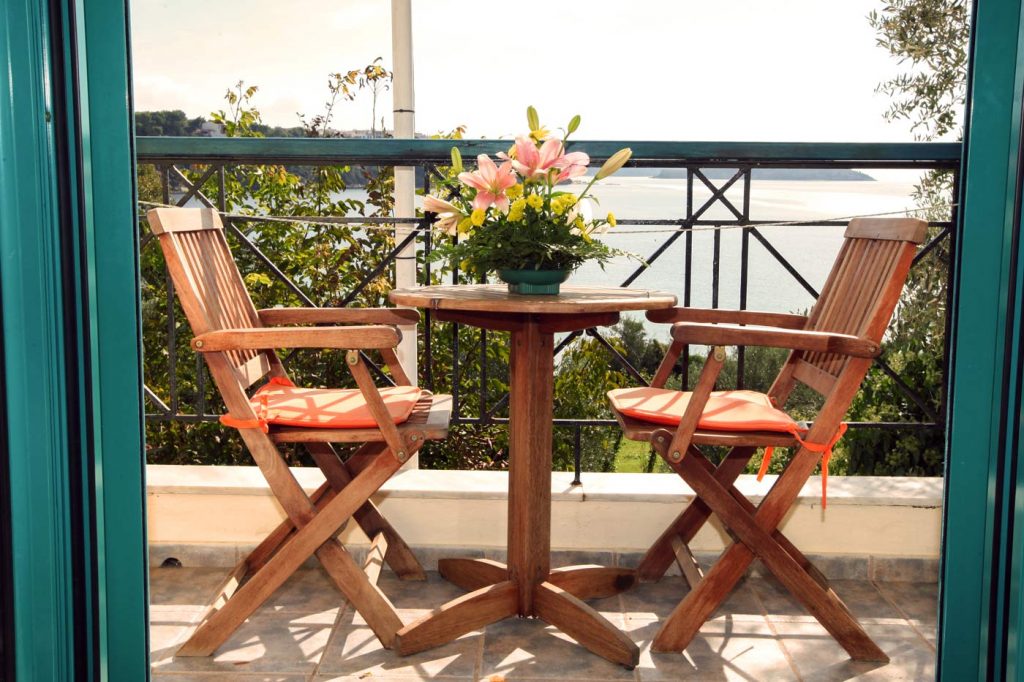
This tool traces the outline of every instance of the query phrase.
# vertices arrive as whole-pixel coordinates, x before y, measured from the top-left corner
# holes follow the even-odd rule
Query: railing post
[[[415,116],[411,18],[411,0],[392,0],[392,50],[394,98],[393,103],[394,132],[395,138],[413,138],[415,134]],[[415,212],[415,166],[395,166],[394,171],[395,178],[394,193],[394,216],[399,217],[413,216]],[[402,339],[397,351],[399,361],[407,375],[414,383],[418,384],[417,352],[418,342],[418,325],[402,326]],[[415,243],[411,242],[395,259],[395,288],[415,287],[417,283]],[[401,243],[417,226],[406,224],[396,225],[396,243]],[[418,468],[418,456],[413,456],[404,468]]]

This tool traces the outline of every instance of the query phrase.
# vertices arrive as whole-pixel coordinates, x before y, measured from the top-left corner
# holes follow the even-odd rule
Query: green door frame
[[[146,567],[144,474],[137,246],[128,49],[128,15],[125,0],[8,0],[0,5],[0,253],[0,287],[6,430],[2,444],[9,475],[10,567],[13,590],[13,664],[17,680],[147,679]]]
[[[962,169],[959,245],[954,278],[954,303],[951,348],[951,367],[939,628],[939,672],[944,680],[1019,679],[1018,659],[1021,611],[1020,578],[1024,561],[1020,534],[1024,527],[1019,468],[1022,298],[1021,189],[1024,148],[1021,139],[1022,91],[1024,48],[1021,32],[1022,11],[1019,0],[978,0],[974,7],[968,101]]]

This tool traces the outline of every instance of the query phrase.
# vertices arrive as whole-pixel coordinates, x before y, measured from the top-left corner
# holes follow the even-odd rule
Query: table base
[[[634,642],[599,613],[581,600],[609,597],[632,587],[636,581],[635,570],[592,565],[572,566],[551,570],[545,580],[533,584],[528,605],[521,597],[523,587],[513,580],[505,564],[485,559],[453,558],[439,560],[438,567],[440,574],[449,581],[469,591],[401,629],[395,639],[394,648],[400,655],[408,655],[447,643],[466,633],[512,616],[535,617],[556,627],[595,654],[631,669],[638,664],[639,650]]]

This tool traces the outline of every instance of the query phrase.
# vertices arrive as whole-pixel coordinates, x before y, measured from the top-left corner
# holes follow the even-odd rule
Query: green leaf
[[[540,129],[539,115],[537,111],[531,104],[527,109],[527,120],[530,132]]]

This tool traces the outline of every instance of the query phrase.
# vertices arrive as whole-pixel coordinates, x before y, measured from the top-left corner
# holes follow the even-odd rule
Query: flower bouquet
[[[592,236],[617,225],[613,214],[595,218],[588,193],[594,183],[618,171],[631,157],[631,149],[622,149],[609,158],[579,194],[559,189],[561,184],[587,173],[590,157],[581,151],[565,152],[565,141],[579,126],[580,116],[572,118],[560,140],[541,127],[535,108],[528,107],[529,135],[517,137],[509,152],[498,154],[500,165],[484,154],[478,155],[476,171],[465,171],[458,148],[452,148],[452,166],[442,189],[447,199],[427,195],[423,205],[425,212],[434,214],[434,224],[453,239],[432,251],[431,260],[448,259],[468,271],[483,276],[495,272],[514,294],[558,294],[559,284],[584,262],[594,260],[603,264],[618,255],[631,255],[610,247]]]

